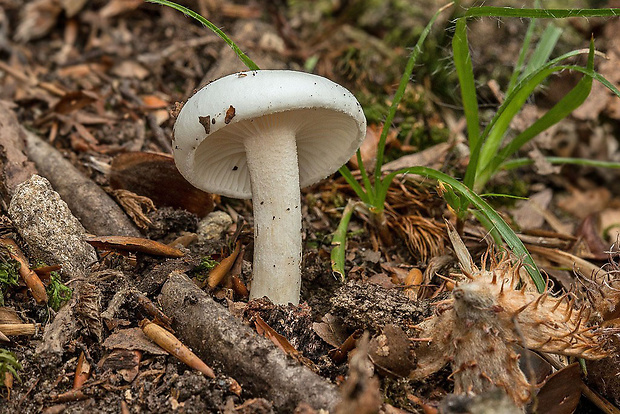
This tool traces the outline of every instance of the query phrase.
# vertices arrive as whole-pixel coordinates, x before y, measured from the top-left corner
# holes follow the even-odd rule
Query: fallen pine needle
[[[177,338],[172,334],[160,326],[145,319],[140,324],[142,329],[146,336],[147,336],[163,349],[189,366],[201,372],[206,376],[212,378],[216,378],[213,370],[209,367],[197,356]]]
[[[240,242],[237,242],[235,249],[229,256],[225,258],[214,268],[210,272],[208,276],[208,284],[211,289],[213,289],[218,286],[232,267],[239,253],[240,249]]]
[[[84,352],[82,351],[78,359],[76,369],[73,385],[74,390],[81,388],[84,383],[89,379],[91,371],[90,364],[86,360]]]

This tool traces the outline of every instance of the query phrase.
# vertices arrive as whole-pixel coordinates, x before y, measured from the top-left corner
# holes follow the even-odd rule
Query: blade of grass
[[[555,165],[561,165],[565,164],[603,168],[616,169],[620,169],[620,162],[613,162],[578,158],[556,157],[545,157],[545,160]],[[522,167],[524,166],[533,164],[534,160],[526,158],[520,158],[518,159],[510,160],[505,162],[501,165],[501,169],[508,170]]]
[[[480,181],[476,184],[483,186],[488,179],[492,176],[503,162],[509,157],[515,153],[524,145],[540,133],[567,117],[571,112],[580,106],[586,100],[590,93],[592,86],[593,78],[585,75],[571,91],[570,91],[555,105],[533,124],[507,144],[491,161],[480,175]],[[594,61],[594,43],[591,39],[587,68],[589,70],[593,70]]]
[[[473,186],[475,180],[476,170],[475,166],[477,165],[481,147],[478,106],[473,70],[466,31],[466,19],[459,19],[456,24],[455,34],[452,41],[453,57],[459,81],[462,101],[467,122],[468,138],[470,150],[470,160],[464,180],[464,184],[469,187]]]
[[[484,214],[488,220],[487,225],[488,230],[496,229],[496,230],[515,255],[525,264],[528,272],[539,292],[543,292],[545,287],[545,281],[528,251],[515,233],[495,210],[479,196],[463,184],[454,178],[442,172],[426,167],[409,167],[391,173],[383,179],[392,181],[398,174],[415,174],[436,179],[445,183],[452,187],[455,191],[463,195],[473,206]]]
[[[495,156],[501,144],[503,138],[509,126],[511,121],[520,110],[525,102],[537,86],[553,73],[568,69],[579,71],[593,77],[598,80],[620,97],[620,92],[608,81],[593,70],[573,65],[558,66],[558,63],[566,59],[586,52],[582,50],[574,50],[550,61],[537,70],[532,73],[517,84],[512,93],[507,96],[495,115],[485,129],[482,135],[482,140],[484,144],[477,167],[479,173],[488,165]]]
[[[331,244],[332,245],[331,256],[331,265],[333,273],[338,276],[341,282],[345,282],[345,270],[346,236],[349,223],[353,212],[357,203],[349,200],[344,210],[338,227],[334,233]]]
[[[525,77],[541,67],[547,62],[551,54],[554,49],[563,30],[551,24],[546,27],[534,51],[531,56],[525,69],[521,76]]]
[[[472,209],[471,212],[482,225],[488,230],[488,234],[492,237],[496,245],[501,246],[503,241],[501,236],[497,229],[493,225],[491,221],[479,210]]]
[[[347,182],[352,188],[358,197],[366,204],[370,204],[370,200],[369,195],[365,192],[363,187],[360,185],[346,165],[344,165],[339,169],[339,173],[344,177]]]
[[[357,149],[356,154],[358,165],[361,175],[364,186],[369,199],[372,202],[374,199],[375,192],[373,187],[369,179],[366,168],[365,168],[361,154],[361,150]]]
[[[531,19],[531,20],[524,38],[518,60],[511,76],[511,78],[507,87],[505,95],[509,95],[513,90],[521,76],[524,67],[525,61],[529,48],[536,24],[536,19]]]
[[[550,18],[555,19],[573,17],[605,17],[620,16],[620,8],[592,9],[543,9],[521,8],[483,6],[468,8],[463,17],[463,18],[476,17],[507,17],[530,18]]]
[[[244,64],[251,70],[259,70],[260,68],[220,29],[204,17],[190,9],[168,0],[145,0],[148,2],[167,6],[177,10],[188,16],[193,18],[207,27],[227,43],[233,50]]]
[[[386,139],[397,109],[404,95],[416,62],[418,57],[422,51],[422,46],[434,23],[442,11],[452,6],[453,1],[437,11],[433,16],[422,32],[408,59],[406,66],[388,112],[379,140],[376,162],[376,166],[374,174],[375,183],[380,181],[381,177],[381,169],[383,162]]]

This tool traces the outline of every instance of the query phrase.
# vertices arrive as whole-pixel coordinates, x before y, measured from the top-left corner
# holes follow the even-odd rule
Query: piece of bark
[[[8,211],[10,217],[22,238],[26,241],[33,254],[50,265],[62,265],[61,273],[69,278],[76,278],[83,277],[88,266],[98,259],[93,248],[83,241],[85,230],[76,217],[72,215],[67,205],[52,188],[48,180],[35,174],[27,181],[19,185],[15,191],[10,203]]]
[[[29,161],[25,154],[23,139],[24,134],[15,114],[10,107],[11,104],[5,101],[0,101],[0,135],[0,194],[4,202],[8,205],[10,199],[17,185],[26,180],[36,173],[36,169],[33,163]]]
[[[83,226],[90,232],[97,235],[114,235],[139,237],[141,234],[129,218],[113,200],[96,184],[82,174],[54,148],[29,131],[24,130],[24,135],[28,156],[35,163],[40,174],[46,177],[72,211],[80,220]]]
[[[196,286],[185,274],[173,272],[163,287],[160,299],[164,312],[175,320],[174,328],[179,338],[209,364],[214,365],[217,373],[219,367],[227,375],[235,377],[243,387],[257,397],[269,398],[278,412],[293,412],[298,403],[305,402],[316,408],[333,409],[339,398],[336,387],[285,355],[269,341],[256,335],[252,330],[233,317],[229,312]]]

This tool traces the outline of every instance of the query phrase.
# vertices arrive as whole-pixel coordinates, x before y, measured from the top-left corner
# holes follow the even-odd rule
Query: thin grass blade
[[[339,169],[339,173],[344,177],[347,182],[355,192],[358,197],[366,204],[370,204],[370,199],[369,195],[365,192],[364,188],[360,185],[353,175],[349,168],[345,164]]]
[[[418,57],[422,51],[422,46],[433,25],[440,13],[452,5],[453,2],[441,8],[435,13],[422,32],[408,59],[406,66],[388,112],[379,140],[376,162],[376,166],[374,174],[375,184],[381,180],[381,169],[383,161],[387,136],[398,107],[404,95],[416,62]]]
[[[577,108],[586,100],[590,93],[592,88],[593,78],[585,74],[575,87],[568,93],[555,105],[533,124],[507,144],[492,160],[480,175],[478,184],[483,187],[485,182],[493,175],[504,161],[515,153],[524,145],[536,136],[565,118]],[[593,71],[594,63],[594,43],[591,39],[588,59],[587,70]]]
[[[475,180],[475,176],[477,171],[475,167],[477,165],[481,147],[478,106],[473,70],[467,35],[466,19],[459,19],[456,24],[455,34],[452,41],[453,57],[459,81],[462,102],[467,122],[468,138],[470,150],[470,160],[464,180],[465,186],[472,187]]]
[[[541,9],[483,6],[481,7],[474,7],[467,9],[463,17],[465,18],[474,17],[505,17],[553,19],[575,17],[605,17],[620,16],[620,8],[590,9]]]
[[[578,158],[556,157],[545,157],[545,160],[554,165],[565,165],[563,164],[585,166],[601,168],[620,169],[620,162],[613,162]],[[514,169],[533,164],[534,160],[527,158],[520,158],[517,159],[506,161],[501,165],[501,169],[506,170]]]
[[[346,278],[345,273],[346,238],[348,226],[353,212],[357,203],[349,200],[344,210],[338,227],[334,233],[331,244],[332,245],[331,256],[331,265],[333,273],[340,281],[344,283]]]
[[[530,46],[531,41],[536,25],[536,19],[531,19],[531,20],[524,38],[518,60],[511,76],[511,78],[507,87],[505,95],[509,95],[513,90],[522,74],[524,69],[525,60]]]
[[[548,61],[550,56],[553,51],[562,32],[562,30],[552,24],[547,26],[534,50],[522,75],[523,78],[541,67]]]

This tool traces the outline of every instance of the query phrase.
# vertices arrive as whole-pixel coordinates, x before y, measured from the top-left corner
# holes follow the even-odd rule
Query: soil
[[[224,361],[205,360],[217,373],[212,379],[156,347],[137,328],[147,318],[174,331],[176,322],[161,313],[160,293],[173,272],[187,274],[236,319],[229,323],[252,328],[286,353],[290,364],[301,365],[328,387],[337,386],[343,401],[333,412],[453,412],[482,403],[471,396],[454,396],[454,369],[449,363],[448,346],[438,351],[444,363],[421,378],[412,374],[433,358],[424,360],[424,322],[451,312],[453,282],[466,279],[451,245],[444,219],[456,223],[454,212],[446,206],[434,182],[402,178],[391,186],[386,203],[386,225],[392,244],[362,209],[354,213],[349,229],[346,256],[347,282],[339,281],[330,265],[331,238],[347,202],[357,197],[338,173],[302,191],[304,242],[301,306],[277,306],[265,299],[248,301],[252,256],[252,203],[205,194],[147,172],[149,168],[171,168],[171,140],[175,111],[196,89],[218,77],[244,68],[227,46],[210,31],[173,9],[133,0],[0,1],[0,98],[16,116],[14,122],[49,143],[86,178],[111,194],[131,181],[130,201],[117,198],[143,237],[180,248],[185,257],[175,258],[124,249],[125,240],[103,252],[81,277],[62,280],[75,292],[65,309],[71,308],[76,325],[59,353],[39,352],[47,337],[42,334],[63,311],[35,303],[24,284],[4,288],[4,312],[15,311],[22,322],[38,324],[35,335],[10,336],[11,342],[0,342],[22,365],[11,387],[1,387],[0,413],[106,413],[169,412],[270,413],[284,410],[252,383],[259,377],[227,371]],[[305,69],[343,84],[357,96],[366,111],[370,133],[379,131],[411,46],[432,14],[444,2],[287,2],[190,0],[181,2],[222,27],[261,68]],[[530,243],[574,253],[596,267],[609,266],[609,246],[617,241],[620,216],[618,172],[576,166],[542,173],[538,167],[499,173],[488,192],[540,197],[541,206],[501,198],[493,203]],[[460,108],[456,75],[450,64],[451,11],[438,20],[395,120],[385,156],[389,162],[449,142],[437,157],[419,162],[461,176],[466,165],[465,125]],[[522,151],[618,161],[619,105],[599,89],[591,102]],[[484,120],[501,102],[494,85],[506,86],[527,26],[521,19],[471,21],[469,33]],[[598,49],[620,59],[617,37],[618,19],[562,20],[561,52],[585,47],[594,31]],[[557,90],[577,83],[573,75],[561,74],[535,95],[512,125],[517,131],[562,97]],[[612,404],[620,404],[617,357],[592,363],[591,377],[584,382]],[[38,259],[7,215],[15,172],[8,176],[6,149],[2,154],[3,176],[0,236],[15,238],[34,268]],[[540,254],[535,260],[549,275],[556,294],[581,282],[567,263]],[[487,263],[482,254],[493,250],[484,229],[473,218],[465,223],[463,239],[476,264]],[[206,286],[205,258],[220,261],[232,253],[237,242],[243,247],[227,278],[213,289]],[[207,207],[227,214],[231,223],[212,234],[202,233]],[[605,403],[585,391],[589,398],[574,399],[580,412],[594,412]],[[79,390],[73,386],[81,353],[92,371]],[[118,155],[140,151],[161,155],[123,162]],[[620,81],[620,69],[600,64],[600,71],[615,82]],[[563,388],[554,382],[560,396],[581,394],[582,388]],[[558,371],[570,362],[568,358],[542,362]],[[105,344],[113,334],[120,335],[123,346]],[[504,397],[483,393],[483,400],[505,402]],[[84,204],[94,212],[101,211],[95,199]],[[296,412],[320,412],[301,403]],[[539,402],[543,410],[557,403],[550,399]],[[0,146],[20,140],[11,141],[0,133]],[[254,356],[239,350],[239,360]],[[22,160],[19,169],[34,168]],[[373,163],[372,150],[364,162]],[[617,314],[603,314],[611,322]]]

